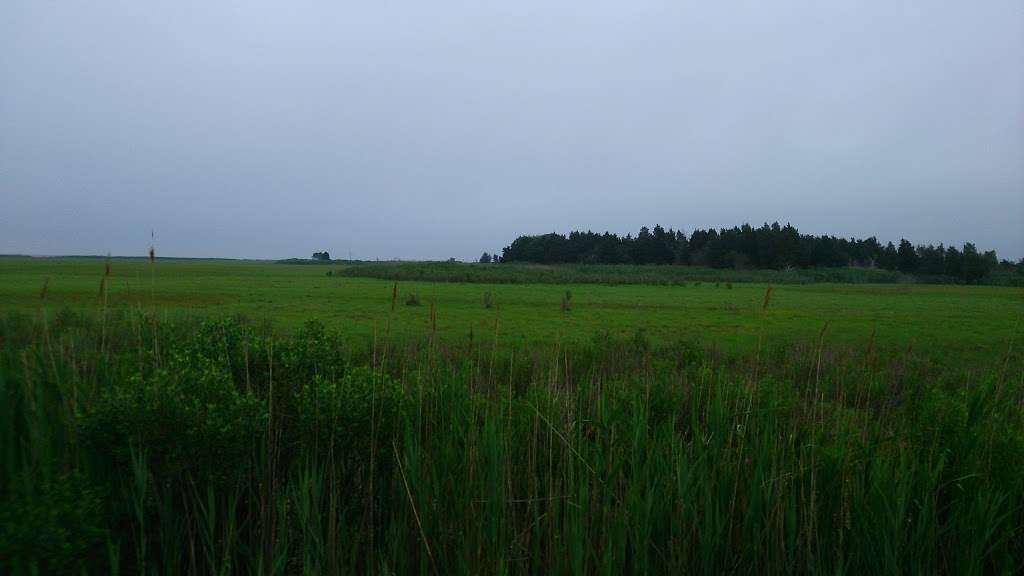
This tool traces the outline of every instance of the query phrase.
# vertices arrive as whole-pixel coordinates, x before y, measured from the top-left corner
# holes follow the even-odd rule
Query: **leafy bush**
[[[337,380],[318,376],[295,392],[295,407],[298,427],[304,443],[316,442],[322,449],[333,447],[336,452],[356,456],[365,455],[369,448],[371,432],[381,438],[393,438],[397,436],[404,416],[411,402],[403,387],[386,375],[363,367],[353,369]]]
[[[348,364],[341,334],[336,331],[328,330],[320,320],[312,320],[304,323],[292,338],[276,342],[273,350],[279,369],[275,378],[292,385],[301,385],[317,375],[335,376],[343,374]],[[264,356],[270,352],[266,348],[268,342],[264,340],[251,343],[259,355]]]
[[[84,570],[99,559],[104,542],[108,535],[102,495],[82,474],[70,474],[39,482],[27,477],[20,477],[13,492],[0,502],[0,571],[7,569],[12,573],[74,574]]]
[[[133,443],[148,453],[149,463],[155,474],[171,476],[187,471],[207,471],[216,475],[234,473],[245,469],[245,463],[251,452],[251,443],[265,430],[266,406],[255,394],[239,391],[225,368],[202,355],[187,351],[174,352],[167,365],[145,376],[137,374],[125,380],[113,382],[94,405],[81,415],[79,423],[83,441],[97,451],[109,455],[118,466],[127,467],[130,462],[130,447]]]

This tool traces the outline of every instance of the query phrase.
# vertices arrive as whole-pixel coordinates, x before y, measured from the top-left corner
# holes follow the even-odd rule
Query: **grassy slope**
[[[823,284],[775,286],[768,315],[760,314],[766,285],[756,284],[665,286],[617,285],[483,284],[400,282],[397,312],[390,322],[393,335],[419,336],[430,327],[430,302],[436,302],[438,332],[451,339],[493,334],[497,320],[500,341],[516,344],[589,340],[602,331],[627,336],[642,328],[653,340],[693,338],[725,350],[750,350],[762,332],[768,342],[809,341],[829,321],[829,337],[841,342],[865,343],[874,332],[877,344],[931,350],[946,358],[1003,355],[1014,336],[1020,341],[1024,303],[1020,288],[925,285],[871,285]],[[389,322],[392,282],[384,280],[328,277],[322,267],[235,261],[158,261],[153,271],[145,260],[113,261],[108,306],[156,309],[165,317],[241,314],[256,320],[270,320],[283,329],[291,329],[314,317],[352,337],[363,338],[384,332]],[[98,313],[104,304],[98,292],[104,263],[93,259],[28,259],[0,258],[0,312],[34,313],[44,306],[52,313],[64,307]],[[573,311],[561,312],[560,299],[566,288],[572,292]],[[498,308],[483,309],[483,292],[493,291]],[[424,306],[408,307],[403,304],[407,293],[417,293]],[[40,300],[40,290],[48,277],[47,300]]]

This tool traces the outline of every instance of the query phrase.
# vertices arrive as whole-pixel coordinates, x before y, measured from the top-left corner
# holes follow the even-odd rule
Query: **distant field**
[[[688,285],[700,282],[739,282],[785,284],[840,283],[860,284],[871,283],[911,283],[915,279],[899,272],[877,269],[851,267],[777,270],[737,269],[719,269],[691,266],[646,265],[570,264],[549,265],[539,264],[505,263],[499,265],[451,262],[363,262],[342,266],[338,271],[342,276],[376,278],[380,279],[503,284],[599,284]]]
[[[833,283],[851,284],[959,284],[958,279],[941,276],[922,276],[875,268],[849,267],[773,270],[767,269],[719,269],[694,266],[656,265],[561,264],[555,265],[517,263],[485,264],[450,262],[353,262],[334,261],[338,265],[336,273],[349,277],[361,277],[396,280],[438,281],[443,282],[561,284],[586,283],[611,285],[628,284],[661,285],[689,285],[697,283],[733,282],[787,284]],[[1024,273],[1010,268],[998,267],[978,282],[982,285],[1024,288]],[[293,262],[312,263],[308,260]]]
[[[894,284],[776,284],[766,313],[761,311],[767,284],[688,281],[686,285],[645,285],[464,283],[399,280],[396,308],[391,314],[392,281],[339,275],[363,272],[368,264],[355,267],[291,265],[251,261],[203,260],[158,260],[153,267],[145,259],[113,259],[105,304],[111,309],[142,307],[168,317],[243,315],[255,320],[269,320],[286,331],[316,318],[352,337],[363,338],[390,329],[393,335],[420,336],[429,332],[431,303],[436,307],[436,331],[445,338],[491,338],[496,328],[500,344],[587,341],[604,332],[627,337],[642,329],[653,341],[691,339],[728,351],[751,350],[760,338],[776,344],[813,340],[828,321],[827,338],[838,343],[866,343],[873,337],[876,345],[905,347],[944,358],[997,358],[1021,348],[1024,293],[1020,288]],[[99,291],[105,261],[92,258],[0,258],[0,312],[34,313],[44,309],[52,314],[63,308],[99,313],[105,305]],[[572,292],[571,311],[563,312],[559,304],[566,290]],[[495,308],[483,308],[484,292],[492,292]],[[418,295],[421,306],[405,306],[408,294]],[[445,265],[422,265],[418,269],[445,269]]]

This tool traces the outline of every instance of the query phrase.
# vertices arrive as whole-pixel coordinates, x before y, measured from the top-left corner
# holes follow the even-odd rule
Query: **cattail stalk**
[[[436,307],[435,302],[433,299],[431,302],[430,316],[431,326],[431,331],[432,337],[436,332]]]

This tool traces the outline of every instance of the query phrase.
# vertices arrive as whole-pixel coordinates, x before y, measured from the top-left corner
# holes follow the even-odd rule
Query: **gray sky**
[[[1005,257],[1024,257],[1024,4],[1019,0],[939,0],[574,2],[520,0],[448,2],[4,0],[0,5],[0,253],[144,255],[155,229],[158,254],[167,256],[304,257],[316,250],[364,258],[474,258],[482,251],[499,250],[519,234],[580,229],[634,233],[643,224],[686,229],[788,220],[805,232],[948,244],[972,241]]]

